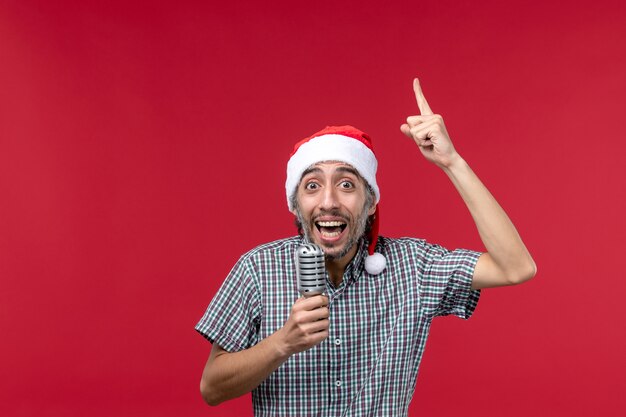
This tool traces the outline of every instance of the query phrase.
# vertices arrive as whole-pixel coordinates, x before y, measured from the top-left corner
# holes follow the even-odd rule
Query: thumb
[[[403,123],[400,127],[401,132],[407,136],[407,137],[412,138],[412,136],[409,125],[405,123],[404,125]]]

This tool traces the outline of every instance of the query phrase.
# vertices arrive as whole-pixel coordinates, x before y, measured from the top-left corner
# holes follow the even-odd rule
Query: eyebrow
[[[309,168],[308,168],[302,173],[301,178],[303,178],[307,175],[314,172],[318,173],[323,171],[320,168],[313,166]]]
[[[348,173],[352,174],[360,179],[361,177],[361,176],[356,169],[353,168],[348,166],[341,166],[337,168],[336,171]]]

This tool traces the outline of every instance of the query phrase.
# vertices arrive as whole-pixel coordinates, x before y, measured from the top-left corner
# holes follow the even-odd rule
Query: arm
[[[251,391],[255,388],[293,354],[311,348],[328,337],[328,299],[324,296],[316,296],[305,299],[298,299],[293,306],[289,317],[284,326],[273,334],[252,347],[238,352],[231,353],[214,344],[203,372],[200,387],[201,394],[206,402],[211,405],[216,405],[226,400],[238,397]]]
[[[472,284],[473,289],[519,284],[532,278],[536,272],[536,267],[534,262],[511,221],[492,195],[473,172],[469,166],[455,150],[449,137],[441,116],[433,114],[422,92],[419,81],[414,79],[414,90],[421,115],[407,117],[407,123],[401,126],[402,132],[415,141],[423,155],[429,160],[444,170],[465,202],[476,224],[479,234],[487,252],[480,257],[475,269]]]

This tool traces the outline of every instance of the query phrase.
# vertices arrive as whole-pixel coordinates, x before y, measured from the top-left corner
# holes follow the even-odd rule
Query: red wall
[[[416,147],[398,131],[405,117],[417,112],[410,81],[418,75],[433,109],[443,115],[455,145],[510,214],[539,265],[537,279],[524,286],[486,291],[472,320],[438,319],[429,339],[411,411],[412,416],[558,416],[623,415],[626,405],[626,342],[623,307],[626,284],[623,258],[625,227],[624,117],[626,90],[626,7],[622,1],[596,1],[575,6],[555,1],[443,1],[431,2],[387,1],[368,6],[361,2],[238,2],[234,5],[184,1],[168,2],[3,1],[0,11],[0,416],[251,416],[249,396],[211,409],[202,403],[197,386],[210,345],[192,329],[238,256],[258,244],[295,233],[284,195],[284,171],[293,142],[329,124],[354,124],[372,135],[379,158],[383,213],[381,232],[388,236],[418,236],[453,247],[482,248],[469,214],[443,173],[423,160]]]

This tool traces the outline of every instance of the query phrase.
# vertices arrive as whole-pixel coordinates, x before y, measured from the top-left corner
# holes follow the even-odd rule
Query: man
[[[466,318],[472,314],[482,288],[518,284],[535,276],[535,264],[506,214],[453,147],[441,116],[433,114],[422,92],[419,81],[415,78],[413,87],[421,115],[408,117],[400,131],[414,140],[425,158],[438,166],[447,174],[469,208],[487,252],[481,253],[460,249],[453,251],[416,239],[391,239],[377,236],[380,213],[377,208],[380,195],[375,176],[377,164],[369,136],[349,126],[327,128],[297,144],[288,164],[286,188],[289,208],[296,215],[301,234],[324,250],[328,275],[326,294],[298,299],[294,258],[295,249],[304,241],[302,237],[285,239],[260,246],[243,256],[234,267],[196,329],[214,344],[202,376],[201,391],[205,400],[213,405],[252,391],[254,412],[257,416],[360,415],[402,416],[407,414],[431,321],[436,316],[451,314]]]

